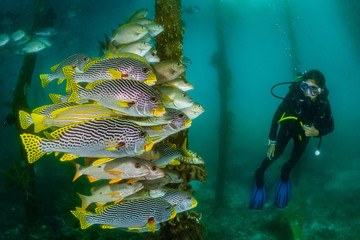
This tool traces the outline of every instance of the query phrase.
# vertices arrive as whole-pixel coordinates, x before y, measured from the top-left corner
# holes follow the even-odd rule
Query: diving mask
[[[320,94],[322,90],[321,88],[316,85],[310,83],[306,81],[302,81],[300,84],[300,88],[305,94],[309,94],[313,96],[316,96]]]

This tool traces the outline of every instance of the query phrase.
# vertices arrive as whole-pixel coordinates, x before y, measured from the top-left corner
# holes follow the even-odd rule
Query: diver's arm
[[[319,118],[317,122],[315,124],[316,129],[320,130],[319,131],[319,133],[318,137],[324,136],[325,135],[333,131],[334,129],[334,121],[331,109],[329,102],[328,102],[324,105],[325,111],[324,109],[325,113],[324,116]]]

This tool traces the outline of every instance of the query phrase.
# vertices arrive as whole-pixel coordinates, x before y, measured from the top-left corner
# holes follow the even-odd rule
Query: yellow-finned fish
[[[72,81],[70,81],[72,93],[68,101],[71,102],[76,102],[80,100],[92,100],[104,106],[131,116],[161,116],[166,112],[160,96],[158,92],[151,87],[142,82],[133,80],[123,79],[116,79],[109,81],[99,81],[90,89],[86,89]]]
[[[64,66],[70,66],[74,67],[75,71],[80,72],[81,72],[85,65],[92,61],[92,60],[88,55],[80,53],[76,53],[68,57],[64,60],[58,64],[52,67],[51,70],[54,72],[51,74],[42,74],[40,75],[41,83],[43,88],[49,84],[49,83],[55,79],[59,79],[57,83],[61,83],[65,78],[65,77],[62,70]]]
[[[84,73],[77,73],[73,67],[69,66],[63,68],[64,77],[68,80],[72,80],[76,82],[94,82],[102,80],[119,79],[130,79],[140,81],[149,84],[156,82],[156,76],[148,62],[145,62],[138,57],[128,56],[130,57],[122,57],[103,59],[95,60],[87,64],[83,69]]]
[[[110,109],[97,104],[85,104],[81,105],[78,105],[61,108],[51,112],[51,117],[37,113],[33,113],[29,116],[31,117],[31,122],[25,113],[18,115],[25,118],[26,118],[29,123],[32,122],[34,123],[34,132],[37,133],[50,127],[62,127],[100,118],[116,117],[120,115],[114,111]],[[20,122],[25,122],[25,120],[20,120]]]
[[[25,133],[20,135],[23,144],[27,153],[28,160],[31,164],[40,158],[45,154],[53,152],[62,152],[66,154],[61,157],[60,161],[67,161],[75,159],[79,157],[121,157],[138,155],[145,151],[152,149],[153,144],[152,140],[144,129],[136,124],[115,118],[107,118],[105,119],[97,119],[72,126],[72,125],[59,129],[51,133],[53,140],[44,139],[34,135]]]
[[[180,109],[186,108],[191,106],[194,102],[190,95],[178,88],[170,86],[157,86],[156,89],[158,90],[167,97],[171,101],[164,101],[165,107],[169,108]]]
[[[147,34],[149,32],[147,28],[144,26],[140,24],[133,22],[132,22],[121,26],[115,30],[113,30],[113,37],[109,37],[109,43],[114,46],[116,46],[122,44],[126,44],[137,41]]]
[[[114,202],[116,203],[129,196],[141,190],[143,187],[142,183],[137,181],[135,183],[133,180],[129,180],[126,182],[122,183],[116,183],[112,184],[106,183],[100,185],[92,188],[90,196],[83,195],[78,193],[79,197],[81,198],[82,202],[81,209],[85,209],[92,203],[105,204],[109,202]]]
[[[92,225],[97,224],[102,225],[102,228],[140,228],[145,227],[155,233],[156,228],[155,225],[173,218],[176,216],[176,211],[171,204],[163,200],[151,198],[146,198],[142,199],[121,202],[117,204],[95,209],[97,214],[92,214],[80,209],[71,212],[75,217],[79,219],[82,230],[85,229]]]
[[[138,19],[143,18],[145,18],[147,16],[148,12],[148,10],[144,8],[143,8],[141,9],[140,9],[136,11],[131,14],[127,21],[129,24],[129,22],[133,22]]]

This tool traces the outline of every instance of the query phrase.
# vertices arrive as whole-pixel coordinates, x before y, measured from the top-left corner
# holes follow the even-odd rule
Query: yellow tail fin
[[[21,139],[27,153],[28,162],[31,163],[35,162],[45,154],[45,152],[42,152],[40,146],[40,142],[45,139],[43,139],[35,135],[25,133],[20,135]]]
[[[44,88],[52,81],[48,80],[48,75],[50,74],[40,74],[40,78],[42,87]]]
[[[34,132],[37,133],[43,130],[48,128],[47,126],[43,124],[44,119],[48,118],[46,116],[34,113],[32,113],[31,116],[32,119],[34,124]]]
[[[58,94],[49,94],[49,97],[54,104],[58,104],[61,103],[61,99],[62,95]]]
[[[77,210],[75,210],[69,211],[80,221],[81,229],[85,229],[91,226],[93,224],[90,224],[86,221],[85,216],[89,214],[85,210],[77,208]]]
[[[30,114],[22,110],[20,110],[19,113],[19,120],[20,124],[23,129],[27,129],[33,122]]]
[[[75,162],[76,171],[75,175],[72,181],[74,182],[75,180],[81,176],[82,176],[82,172],[81,174],[79,170],[80,169],[80,165],[76,163]]]

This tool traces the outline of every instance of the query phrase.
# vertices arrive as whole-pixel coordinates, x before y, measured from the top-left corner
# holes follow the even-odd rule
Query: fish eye
[[[148,68],[143,68],[142,71],[143,73],[147,73],[151,70]]]
[[[146,136],[145,132],[141,131],[139,134],[139,136],[140,138],[144,138]]]
[[[155,56],[156,56],[156,53],[154,52],[150,55]]]
[[[97,166],[97,168],[102,168],[102,166]]]
[[[152,171],[156,171],[158,168],[155,166],[154,165],[151,169]]]
[[[141,164],[140,163],[136,163],[135,166],[135,168],[139,169],[140,167],[141,169]]]
[[[185,116],[181,113],[180,115],[179,113],[179,117],[182,118]]]
[[[134,183],[130,182],[126,184],[128,184],[128,186],[132,186],[133,184]]]
[[[182,97],[186,97],[186,93],[184,93],[183,92]]]
[[[157,99],[155,98],[157,97],[151,97],[150,100],[152,103],[155,103]]]
[[[86,57],[85,56],[84,61],[88,61],[89,59],[90,58]]]
[[[191,200],[193,198],[189,196],[189,197],[186,198],[189,200]]]
[[[177,65],[180,66],[183,64],[180,62],[178,62]]]
[[[101,194],[102,194],[102,192],[98,193]]]

